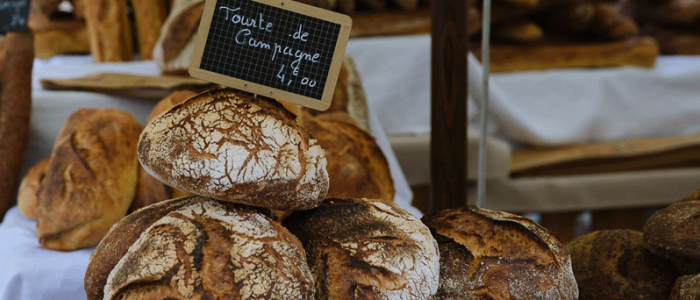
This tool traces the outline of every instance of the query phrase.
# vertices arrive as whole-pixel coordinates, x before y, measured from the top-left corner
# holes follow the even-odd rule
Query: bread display
[[[332,112],[318,115],[314,117],[305,117],[303,125],[318,142],[325,151],[325,155],[327,162],[327,170],[329,174],[329,186],[327,198],[360,198],[365,197],[373,199],[380,199],[384,201],[393,202],[395,193],[394,183],[388,163],[382,151],[376,143],[374,137],[362,129],[345,112]]]
[[[20,179],[20,171],[28,138],[32,100],[31,96],[32,72],[34,56],[33,37],[31,32],[12,32],[0,37],[0,138],[0,187],[0,222],[4,217],[5,213],[14,203],[17,185]]]
[[[204,0],[176,0],[162,27],[161,32],[153,51],[153,57],[161,71],[165,74],[181,75],[185,75],[189,66],[194,46],[194,38],[196,34],[202,14],[204,6]]]
[[[622,1],[624,10],[633,17],[640,25],[642,33],[648,35],[655,37],[659,42],[661,54],[668,55],[693,55],[700,54],[700,31],[697,30],[700,23],[700,2],[696,1],[670,0],[627,0]]]
[[[644,226],[644,245],[649,251],[674,263],[682,273],[687,274],[700,273],[700,243],[698,243],[698,237],[700,234],[700,200],[689,200],[678,202],[664,208],[656,212],[649,218]]]
[[[202,93],[179,104],[149,122],[140,137],[138,147],[138,157],[143,167],[152,175],[168,185],[195,194],[233,202],[282,210],[308,209],[319,205],[328,192],[328,176],[324,151],[310,135],[295,121],[295,117],[274,100],[231,89],[220,89]]]
[[[430,229],[440,248],[440,287],[435,299],[579,299],[579,294],[571,265],[569,254],[559,240],[551,233],[529,219],[508,213],[483,209],[473,206],[469,206],[459,209],[449,209],[425,216],[421,219]]]
[[[567,244],[566,247],[570,254],[573,265],[573,269],[579,287],[580,299],[667,299],[677,275],[675,270],[671,264],[647,251],[644,246],[641,232],[630,230],[605,230],[590,233],[580,237]]]
[[[284,221],[284,225],[299,238],[305,249],[308,263],[316,282],[316,299],[431,299],[438,289],[439,259],[437,245],[430,232],[418,219],[392,203],[378,202],[366,199],[327,199],[320,207],[305,211],[297,211]]]
[[[127,0],[85,0],[84,5],[85,15],[92,55],[95,62],[104,62],[129,61],[133,60],[133,49],[131,25],[127,15]]]
[[[195,196],[157,203],[127,216],[114,226],[92,254],[85,277],[85,291],[89,300],[107,299],[314,299],[313,279],[305,260],[303,248],[297,239],[284,228],[252,207]]]
[[[116,109],[82,109],[69,116],[54,145],[47,171],[38,194],[37,221],[37,235],[42,246],[48,249],[67,251],[96,245],[102,238],[113,224],[120,220],[126,214],[135,193],[138,173],[136,154],[137,140],[142,127],[134,117],[127,113]]]
[[[30,168],[20,183],[17,198],[17,205],[21,213],[26,217],[30,219],[37,219],[37,195],[43,179],[48,168],[49,158],[45,158]]]

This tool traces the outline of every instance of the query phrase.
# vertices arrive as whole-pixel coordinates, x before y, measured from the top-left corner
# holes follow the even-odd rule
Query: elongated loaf
[[[304,300],[315,300],[313,279],[305,260],[303,247],[296,238],[283,227],[255,209],[247,206],[195,196],[161,202],[140,210],[128,216],[114,226],[92,254],[85,276],[85,288],[88,300],[109,299],[275,299]]]
[[[31,110],[31,82],[34,57],[33,36],[31,32],[12,32],[0,37],[0,181],[0,222],[4,217],[5,213],[13,204],[21,167],[27,143]]]
[[[304,128],[295,121],[295,116],[274,100],[231,89],[221,89],[202,93],[179,104],[149,122],[140,137],[138,148],[138,158],[144,168],[153,176],[173,187],[195,194],[238,203],[283,210],[308,209],[319,205],[325,197],[328,190],[328,176],[324,151]]]
[[[135,193],[137,182],[137,171],[136,148],[138,137],[142,127],[134,117],[124,111],[113,109],[81,109],[72,114],[64,125],[54,146],[46,174],[38,194],[37,225],[37,233],[42,246],[49,249],[68,251],[96,245],[113,225],[126,214]]]

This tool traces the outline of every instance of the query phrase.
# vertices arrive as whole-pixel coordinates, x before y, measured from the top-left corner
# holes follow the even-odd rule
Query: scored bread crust
[[[380,202],[366,199],[328,199],[319,207],[311,210],[294,212],[283,224],[300,239],[306,250],[308,262],[316,282],[316,299],[381,299],[412,300],[431,299],[438,287],[439,257],[437,246],[428,229],[415,217],[393,203]]]
[[[170,297],[178,299],[314,299],[313,279],[305,261],[303,248],[297,239],[278,223],[273,221],[254,208],[198,196],[194,196],[161,202],[137,211],[117,224],[113,228],[92,254],[85,278],[85,289],[89,299],[166,299]]]
[[[434,214],[424,216],[422,220],[431,230],[438,241],[441,255],[440,288],[435,299],[460,299],[469,296],[475,299],[578,299],[578,291],[568,252],[555,236],[529,219],[508,213],[483,209],[473,206],[468,206],[460,209],[447,209]]]
[[[328,176],[324,151],[304,128],[295,122],[295,116],[273,100],[230,89],[221,89],[202,93],[179,104],[149,122],[140,137],[138,148],[139,161],[150,174],[171,186],[189,192],[222,200],[275,209],[286,210],[308,209],[319,205],[325,197],[328,190]]]

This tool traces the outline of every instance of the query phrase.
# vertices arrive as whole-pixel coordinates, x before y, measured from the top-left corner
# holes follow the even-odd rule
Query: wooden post
[[[467,24],[467,0],[431,0],[432,36],[431,83],[431,144],[430,148],[431,162],[431,196],[430,211],[434,212],[448,208],[463,207],[467,202],[467,173],[466,169],[467,151],[467,64],[468,45]]]

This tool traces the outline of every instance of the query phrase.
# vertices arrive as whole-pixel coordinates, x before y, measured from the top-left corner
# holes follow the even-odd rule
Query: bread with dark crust
[[[279,224],[252,207],[196,196],[161,202],[140,210],[128,216],[114,226],[92,254],[85,276],[85,289],[89,300],[106,299],[293,299],[309,300],[314,299],[313,279],[305,261],[303,248],[297,239]]]
[[[695,300],[700,299],[700,274],[695,274],[693,275],[687,275],[679,276],[676,280],[670,293],[669,300]]]
[[[439,257],[437,246],[428,229],[416,218],[394,204],[364,199],[328,199],[319,207],[311,210],[295,212],[284,221],[284,225],[299,238],[305,248],[308,262],[316,282],[316,295],[318,300],[333,299],[385,299],[416,300],[431,299],[438,287]]]
[[[700,236],[700,201],[687,199],[689,200],[678,202],[657,211],[648,219],[644,226],[644,247],[655,254],[668,260],[675,263],[681,273],[686,274],[700,273],[700,242],[697,237]]]
[[[590,233],[580,237],[568,243],[566,247],[571,255],[574,273],[579,286],[579,290],[581,299],[607,299],[611,300],[620,299],[667,299],[677,275],[675,268],[668,262],[654,255],[646,250],[643,245],[642,233],[634,230],[604,230]]]
[[[138,157],[143,167],[152,175],[170,186],[198,195],[256,206],[282,210],[308,209],[319,205],[325,197],[328,190],[328,176],[324,151],[313,137],[295,121],[295,116],[274,100],[231,89],[220,89],[202,93],[179,104],[149,122],[140,137],[138,148]]]
[[[46,175],[38,193],[37,222],[37,235],[42,246],[49,249],[67,251],[96,245],[104,236],[112,225],[121,219],[126,214],[135,193],[137,181],[137,173],[136,146],[142,127],[132,115],[118,109],[80,109],[70,116],[62,128],[54,145]]]
[[[153,57],[161,71],[166,74],[182,74],[187,72],[194,47],[194,40],[204,8],[204,0],[176,0],[162,26],[159,37],[153,49]]]
[[[572,270],[569,254],[557,238],[551,233],[527,218],[507,213],[469,206],[459,209],[449,209],[425,216],[421,219],[431,230],[440,247],[440,287],[435,299],[550,299],[555,300],[578,299],[578,291]]]

